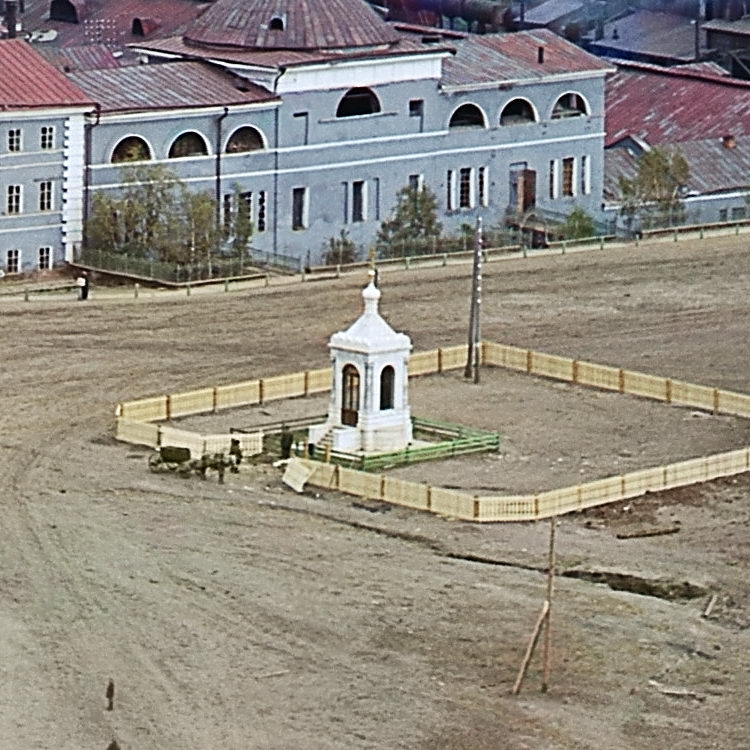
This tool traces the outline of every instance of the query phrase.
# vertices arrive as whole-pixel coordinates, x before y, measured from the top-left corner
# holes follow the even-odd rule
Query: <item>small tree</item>
[[[191,192],[182,184],[180,188],[181,195],[180,206],[182,218],[181,225],[181,230],[178,234],[180,245],[180,253],[183,262],[187,261],[191,264],[205,262],[210,274],[214,255],[217,249],[219,240],[219,233],[216,225],[215,202],[209,191]]]
[[[437,217],[437,200],[435,194],[425,186],[421,187],[406,186],[399,191],[396,198],[396,204],[389,219],[382,222],[376,240],[377,244],[386,246],[386,255],[392,255],[397,247],[404,248],[409,242],[426,244],[429,240],[439,238],[443,228]]]
[[[338,237],[332,237],[323,245],[324,255],[324,263],[327,265],[340,265],[355,262],[358,256],[358,250],[356,245],[349,236],[346,230],[342,230]]]
[[[231,239],[231,247],[234,255],[240,260],[244,260],[253,232],[253,226],[251,218],[251,206],[239,185],[235,184],[233,191],[234,210],[231,215],[230,226],[225,227],[225,232]]]
[[[621,213],[626,216],[629,224],[640,214],[646,211],[668,218],[670,224],[681,214],[682,204],[679,197],[680,191],[686,184],[689,178],[689,166],[679,149],[655,148],[643,154],[639,159],[637,175],[631,179],[620,177],[619,186],[622,199]]]
[[[580,207],[576,207],[567,217],[565,222],[560,227],[560,233],[564,239],[577,239],[586,238],[594,236],[596,230],[593,218]]]

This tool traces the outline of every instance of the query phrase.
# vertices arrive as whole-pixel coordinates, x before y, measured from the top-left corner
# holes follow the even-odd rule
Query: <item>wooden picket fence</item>
[[[309,484],[424,510],[459,519],[482,522],[536,520],[659,491],[750,471],[750,447],[656,467],[531,495],[503,496],[481,496],[316,461],[305,461],[313,471]],[[246,455],[262,452],[262,433],[223,435],[201,435],[154,422],[242,406],[263,404],[267,401],[306,396],[331,390],[332,369],[325,368],[119,403],[116,412],[117,420],[116,437],[126,442],[156,447],[166,444],[190,448],[192,455],[228,449],[230,437],[239,437]],[[481,364],[500,367],[528,374],[727,415],[750,418],[750,395],[496,343],[482,342]],[[409,362],[410,378],[464,368],[468,348],[464,345],[414,353]]]

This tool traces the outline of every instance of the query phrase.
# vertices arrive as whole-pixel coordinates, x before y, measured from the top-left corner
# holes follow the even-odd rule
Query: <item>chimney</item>
[[[544,46],[539,46],[537,52],[537,61],[540,65],[544,63],[545,55],[545,51]]]
[[[5,0],[5,24],[7,31],[7,38],[11,39],[16,38],[17,26],[17,0]]]
[[[722,136],[722,144],[724,148],[728,149],[732,149],[736,148],[736,140],[734,136],[730,134]]]

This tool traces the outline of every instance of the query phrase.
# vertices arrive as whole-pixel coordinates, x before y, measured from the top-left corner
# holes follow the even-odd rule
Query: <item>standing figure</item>
[[[230,459],[230,471],[233,473],[239,473],[239,466],[242,460],[242,451],[239,439],[233,438],[231,440],[229,453]]]
[[[81,291],[81,299],[84,301],[88,299],[90,288],[90,279],[87,271],[83,271],[82,276],[84,282]]]
[[[283,424],[281,430],[280,442],[281,450],[281,459],[289,459],[291,455],[291,451],[294,438],[292,433],[289,429],[286,424]]]
[[[105,694],[107,701],[107,710],[112,711],[114,707],[114,697],[115,689],[114,682],[111,678],[108,682]]]

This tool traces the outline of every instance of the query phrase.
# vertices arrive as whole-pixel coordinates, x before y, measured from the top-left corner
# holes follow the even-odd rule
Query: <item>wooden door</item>
[[[344,367],[342,375],[342,401],[341,418],[342,424],[350,426],[356,426],[358,421],[360,376],[358,370],[354,365],[349,364]]]

